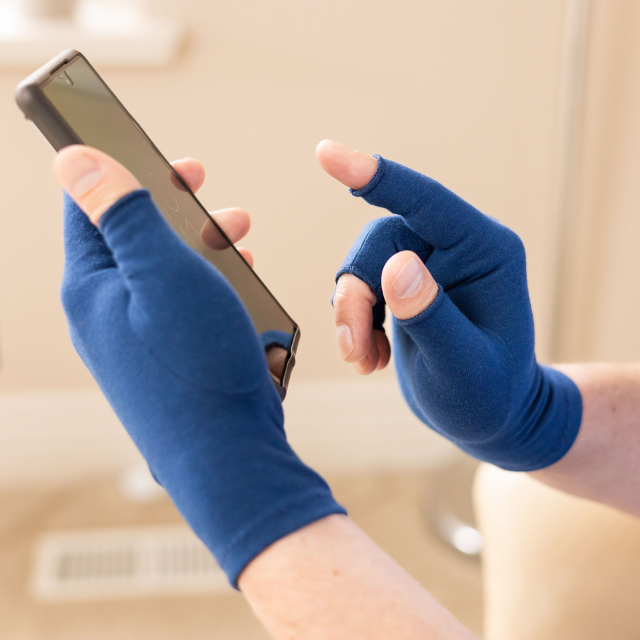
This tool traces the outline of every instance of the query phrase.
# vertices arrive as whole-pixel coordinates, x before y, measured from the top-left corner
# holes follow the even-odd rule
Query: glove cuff
[[[578,387],[569,377],[558,371],[548,367],[538,366],[539,372],[538,385],[532,390],[533,402],[517,416],[512,416],[506,425],[493,437],[485,441],[472,444],[457,442],[460,447],[475,457],[484,460],[509,471],[527,472],[543,469],[557,462],[566,455],[577,438],[582,420],[582,398]]]
[[[346,510],[337,503],[328,489],[316,489],[267,511],[261,519],[251,524],[250,528],[240,532],[237,536],[223,551],[217,559],[233,587],[238,589],[238,580],[242,572],[253,559],[268,547],[285,536],[329,515],[336,514],[347,515]]]
[[[356,197],[361,197],[365,196],[375,188],[382,178],[384,174],[386,161],[379,154],[374,154],[373,158],[376,158],[378,164],[377,169],[374,175],[367,185],[358,190],[350,189],[351,194]]]

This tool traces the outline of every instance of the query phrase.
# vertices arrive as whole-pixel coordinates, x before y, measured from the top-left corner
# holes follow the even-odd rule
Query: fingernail
[[[415,257],[412,257],[403,267],[393,280],[391,284],[391,288],[398,297],[403,298],[411,296],[418,288],[422,280],[423,274],[423,270],[422,266]]]
[[[353,336],[349,326],[341,323],[337,328],[337,338],[340,355],[343,360],[346,360],[352,352],[354,348]]]
[[[74,198],[80,198],[98,183],[103,176],[104,172],[100,164],[84,153],[77,153],[65,160],[59,171],[59,176],[69,194]]]

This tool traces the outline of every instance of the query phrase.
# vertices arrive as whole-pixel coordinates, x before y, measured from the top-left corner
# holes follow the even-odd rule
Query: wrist
[[[512,411],[506,424],[495,436],[483,442],[461,447],[475,457],[510,471],[529,472],[549,467],[565,456],[577,438],[582,419],[582,400],[580,392],[573,380],[557,370],[536,364],[536,370],[524,401]]]
[[[271,411],[258,411],[259,416],[245,414],[240,433],[228,433],[226,438],[215,437],[215,442],[209,444],[204,430],[220,434],[235,428],[231,424],[212,420],[197,433],[181,431],[185,442],[164,449],[157,457],[159,462],[152,466],[154,473],[188,523],[213,554],[232,585],[236,586],[239,575],[253,558],[282,537],[327,515],[346,512],[335,500],[329,487],[322,477],[303,463],[287,443],[281,422],[275,420],[279,407]]]

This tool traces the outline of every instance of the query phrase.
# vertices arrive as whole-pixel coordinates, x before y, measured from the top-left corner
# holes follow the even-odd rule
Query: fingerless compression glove
[[[287,534],[330,513],[345,513],[322,478],[302,463],[286,442],[280,400],[268,372],[263,346],[240,299],[219,271],[180,240],[166,223],[146,191],[141,190],[124,197],[101,217],[99,231],[69,197],[65,196],[65,263],[62,296],[74,345],[157,478],[195,532],[211,550],[234,586],[243,568],[267,546]]]
[[[569,378],[555,370],[538,365],[534,351],[534,327],[527,286],[525,250],[518,236],[495,220],[484,215],[431,178],[378,156],[378,170],[368,185],[353,194],[396,215],[380,218],[367,225],[351,250],[337,276],[350,272],[365,282],[378,298],[374,310],[374,327],[381,328],[384,317],[384,302],[381,285],[381,272],[388,259],[398,251],[411,250],[421,257],[440,288],[434,302],[415,318],[393,321],[393,351],[398,380],[407,403],[421,420],[473,456],[511,470],[535,470],[553,464],[567,452],[578,434],[583,407],[579,390]]]

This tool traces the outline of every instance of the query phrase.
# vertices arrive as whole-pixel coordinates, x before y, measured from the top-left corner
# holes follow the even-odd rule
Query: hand
[[[103,213],[122,197],[132,191],[142,187],[137,179],[119,163],[110,163],[109,168],[113,175],[109,182],[101,181],[102,169],[92,171],[83,177],[76,198],[78,202],[82,201],[82,206],[94,225],[98,224]],[[251,221],[247,212],[239,208],[230,208],[210,213],[212,217],[234,244],[246,236],[250,229]],[[201,163],[190,157],[171,163],[174,168],[193,192],[197,193],[205,182],[205,169]],[[227,247],[227,243],[210,221],[206,220],[201,231],[201,237],[208,246],[215,249],[223,249]],[[73,179],[66,161],[74,150],[70,148],[56,160],[55,169],[58,178],[68,180]],[[250,251],[242,247],[236,247],[248,263],[253,266],[254,260]],[[81,172],[84,167],[78,166],[76,170]]]
[[[263,346],[241,301],[220,272],[175,235],[150,198],[130,172],[107,155],[89,147],[73,146],[60,151],[53,170],[66,192],[64,214],[65,263],[62,296],[73,344],[158,479],[192,528],[209,547],[233,584],[250,561],[279,538],[330,513],[344,513],[323,480],[299,460],[286,441],[280,400],[268,372]],[[226,210],[215,215],[233,241],[241,238],[250,227],[247,214],[239,210]],[[189,185],[197,189],[205,178],[201,165],[189,160],[176,165]]]
[[[344,359],[366,374],[387,364],[389,345],[382,327],[385,303],[393,313],[395,363],[402,392],[411,408],[421,420],[474,456],[510,469],[527,470],[543,468],[562,458],[576,438],[581,421],[581,399],[577,386],[561,373],[539,366],[535,359],[533,318],[528,295],[524,246],[515,233],[480,212],[435,181],[398,164],[356,152],[329,140],[319,144],[317,154],[321,166],[358,196],[397,215],[380,218],[366,226],[339,271],[334,302],[339,347]]]

